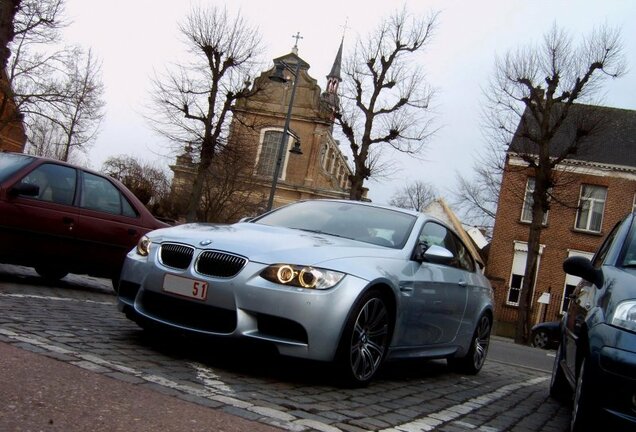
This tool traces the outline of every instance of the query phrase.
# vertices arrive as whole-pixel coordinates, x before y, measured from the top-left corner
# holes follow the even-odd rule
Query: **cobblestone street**
[[[569,410],[551,399],[548,393],[549,375],[541,371],[489,361],[478,376],[463,376],[448,371],[445,361],[391,362],[369,387],[361,389],[341,389],[327,365],[280,357],[265,347],[204,340],[148,335],[117,311],[115,297],[105,281],[67,278],[54,286],[41,286],[43,281],[32,275],[0,272],[0,342],[70,364],[101,375],[166,394],[250,420],[292,431],[430,431],[566,431],[569,419]]]

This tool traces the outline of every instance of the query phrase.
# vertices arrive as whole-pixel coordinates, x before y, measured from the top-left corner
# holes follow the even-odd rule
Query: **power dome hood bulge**
[[[252,223],[239,223],[231,225],[222,225],[194,223],[154,231],[148,235],[155,242],[170,242],[185,243],[201,249],[220,250],[244,256],[251,261],[265,264],[284,263],[294,263],[306,265],[318,265],[322,262],[354,257],[377,257],[390,258],[402,255],[401,250],[388,248],[344,238],[283,227],[278,227]],[[206,245],[201,245],[201,241],[212,241]]]

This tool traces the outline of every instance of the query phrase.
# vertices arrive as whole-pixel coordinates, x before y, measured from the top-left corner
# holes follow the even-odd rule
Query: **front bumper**
[[[347,274],[334,288],[326,290],[305,289],[274,284],[258,276],[267,265],[250,262],[233,278],[213,278],[195,273],[191,267],[182,271],[168,268],[155,260],[153,254],[144,258],[131,251],[127,257],[121,274],[118,301],[119,309],[133,320],[150,322],[183,331],[197,334],[236,338],[244,337],[262,340],[273,343],[281,354],[314,360],[329,361],[334,359],[342,331],[352,304],[367,285],[367,281]],[[185,299],[163,291],[164,276],[168,273],[197,280],[206,281],[209,285],[207,299],[203,301]]]
[[[594,376],[595,386],[598,391],[598,398],[599,406],[609,415],[620,422],[636,426],[636,334],[604,324],[595,327],[590,333],[591,352],[594,360],[595,370]]]

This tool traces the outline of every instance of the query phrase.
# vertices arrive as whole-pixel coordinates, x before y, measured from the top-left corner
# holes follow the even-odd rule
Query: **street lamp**
[[[269,77],[270,80],[281,83],[289,81],[284,75],[284,70],[288,70],[294,77],[289,103],[284,126],[278,150],[274,174],[267,207],[267,212],[272,209],[274,197],[280,173],[285,146],[289,134],[295,138],[295,144],[293,148],[288,151],[294,154],[302,154],[300,147],[300,141],[297,136],[289,133],[289,126],[299,74],[300,66],[300,58],[298,58],[294,69],[288,64],[282,61],[276,64],[276,68],[273,75]]]

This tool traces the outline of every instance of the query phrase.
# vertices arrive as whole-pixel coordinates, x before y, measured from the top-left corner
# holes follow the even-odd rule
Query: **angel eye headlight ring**
[[[296,275],[296,273],[292,267],[288,265],[283,265],[278,268],[276,275],[280,283],[287,284],[291,282],[294,278]]]
[[[346,274],[340,272],[307,266],[287,264],[275,264],[269,266],[262,271],[260,275],[263,278],[274,283],[283,285],[309,289],[328,289],[333,287],[338,284]]]

